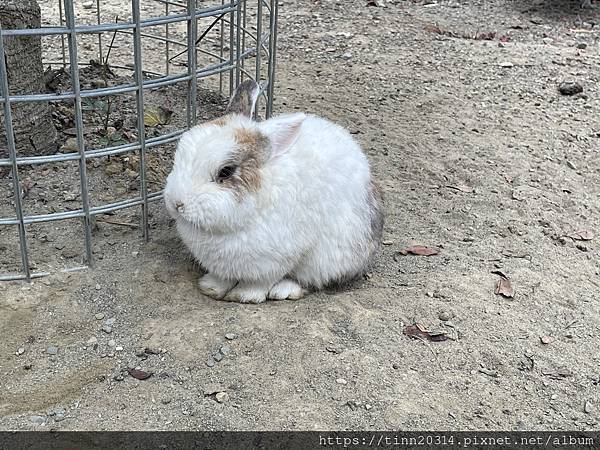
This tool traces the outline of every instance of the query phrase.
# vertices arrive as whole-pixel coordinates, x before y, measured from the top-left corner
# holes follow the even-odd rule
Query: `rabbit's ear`
[[[294,113],[275,117],[263,122],[259,126],[261,132],[269,139],[271,147],[271,157],[276,157],[286,152],[296,140],[300,133],[301,126],[306,117],[304,113]]]
[[[256,81],[249,79],[240,84],[235,91],[230,101],[226,110],[226,114],[238,114],[252,118],[254,114],[255,107],[260,91],[260,86]]]

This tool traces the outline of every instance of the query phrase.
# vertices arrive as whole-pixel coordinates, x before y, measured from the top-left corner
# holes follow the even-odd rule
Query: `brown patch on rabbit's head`
[[[249,128],[238,128],[234,130],[234,137],[236,144],[236,150],[231,156],[227,165],[236,167],[234,175],[223,182],[222,184],[232,189],[236,197],[241,200],[246,193],[251,192],[258,192],[262,184],[262,178],[261,169],[268,157],[268,139],[257,130]]]

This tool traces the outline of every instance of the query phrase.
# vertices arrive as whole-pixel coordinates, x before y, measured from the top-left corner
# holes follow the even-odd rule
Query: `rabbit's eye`
[[[234,174],[237,168],[235,165],[229,165],[222,168],[221,168],[218,174],[217,178],[217,182],[221,183],[222,182],[232,177]]]

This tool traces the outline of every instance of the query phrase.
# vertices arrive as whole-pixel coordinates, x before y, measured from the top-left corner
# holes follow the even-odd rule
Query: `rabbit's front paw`
[[[268,296],[269,299],[280,300],[288,299],[292,300],[296,300],[301,298],[305,295],[305,291],[299,284],[292,280],[288,279],[283,279],[274,285],[270,290]]]
[[[220,300],[234,287],[235,283],[231,281],[221,279],[210,273],[203,275],[199,280],[198,285],[200,289],[201,293],[214,299]]]
[[[251,303],[256,304],[264,302],[266,300],[270,285],[267,285],[255,283],[247,283],[241,282],[228,292],[222,300],[241,303]]]

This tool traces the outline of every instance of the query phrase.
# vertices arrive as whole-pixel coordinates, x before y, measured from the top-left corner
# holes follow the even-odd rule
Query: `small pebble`
[[[229,346],[225,345],[223,345],[220,349],[220,353],[225,356],[229,355],[231,353],[231,349]]]
[[[576,82],[572,82],[568,81],[570,82],[563,82],[559,84],[558,89],[561,95],[570,96],[583,92],[583,87],[580,83]]]
[[[500,67],[505,68],[510,68],[514,67],[514,64],[510,62],[501,62],[499,65]]]
[[[101,290],[101,286],[100,284],[96,284],[95,287],[96,290]]]
[[[108,341],[108,346],[113,347],[115,347],[116,343],[115,340],[112,339]]]
[[[554,340],[554,338],[550,336],[541,336],[540,339],[541,343],[547,345],[553,342]]]
[[[219,352],[218,352],[213,355],[213,359],[217,362],[219,362],[223,359],[223,355]]]
[[[25,353],[25,349],[24,347],[20,347],[15,353],[18,357],[19,356]]]
[[[590,414],[592,412],[593,408],[593,406],[591,402],[590,401],[586,401],[584,404],[584,411],[586,414]]]
[[[451,311],[447,310],[443,310],[439,312],[438,317],[440,320],[444,321],[448,321],[455,317],[455,314]]]
[[[346,380],[342,378],[338,378],[337,380],[336,378],[336,383],[343,385],[346,385],[347,383],[347,381]]]
[[[98,341],[98,339],[94,336],[87,340],[86,344],[91,345],[93,345],[97,343]]]
[[[583,42],[581,42],[577,44],[577,48],[580,49],[585,49],[587,48],[587,44]]]
[[[150,347],[146,347],[143,351],[147,354],[157,355],[161,353],[161,349],[157,348]]]
[[[206,365],[209,367],[213,367],[215,365],[215,361],[213,359],[209,359],[206,361]]]
[[[370,404],[365,404],[365,410],[367,410],[367,411],[373,408],[372,407]]]
[[[104,313],[98,313],[95,315],[95,319],[97,320],[101,320],[104,319],[105,315]]]
[[[46,421],[46,416],[34,415],[30,417],[30,421],[36,424],[44,424]]]
[[[56,355],[58,352],[58,348],[55,346],[50,346],[46,348],[46,353],[50,355]]]
[[[105,324],[109,326],[113,326],[116,321],[116,318],[112,317],[114,318],[110,318],[105,321]]]
[[[225,392],[218,392],[216,395],[216,399],[219,403],[223,403],[227,401],[229,399],[229,395]]]
[[[227,340],[233,340],[237,338],[236,334],[232,333],[228,333],[224,335]]]

